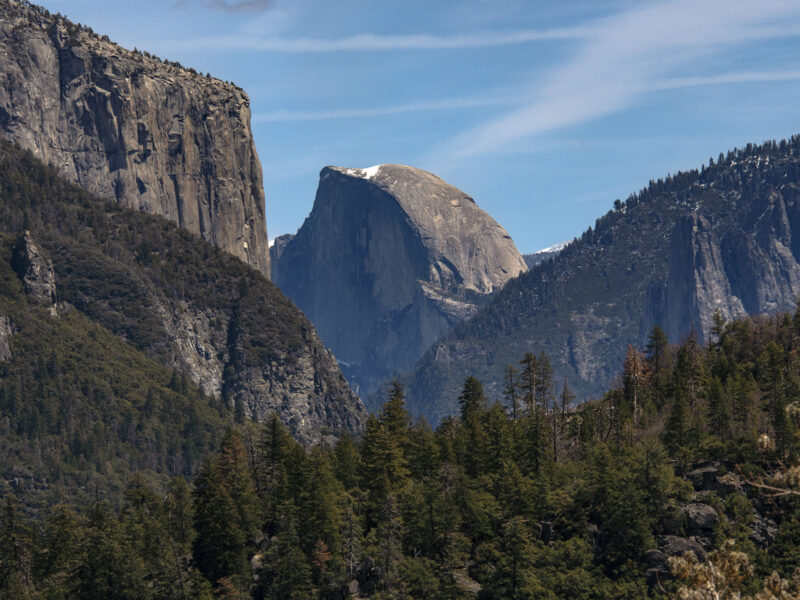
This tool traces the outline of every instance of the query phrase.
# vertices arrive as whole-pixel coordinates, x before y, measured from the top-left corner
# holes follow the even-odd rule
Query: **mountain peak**
[[[455,324],[475,312],[481,303],[509,280],[527,269],[509,234],[468,195],[428,171],[404,165],[382,164],[367,168],[329,167],[323,168],[313,210],[295,237],[287,242],[273,271],[275,281],[314,323],[326,343],[364,391],[371,393],[384,377],[411,365],[433,341]]]

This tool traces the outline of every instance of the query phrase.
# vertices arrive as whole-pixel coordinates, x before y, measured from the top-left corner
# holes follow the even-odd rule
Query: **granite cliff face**
[[[323,168],[313,210],[294,238],[286,243],[272,272],[276,284],[309,316],[326,344],[331,348],[350,380],[365,396],[396,371],[410,367],[429,345],[454,324],[473,314],[482,302],[527,267],[506,231],[475,204],[473,199],[429,172],[402,165],[381,165],[367,169]]]
[[[269,249],[270,255],[270,263],[273,270],[273,280],[275,275],[274,274],[275,268],[289,242],[295,237],[294,234],[285,234],[278,236],[272,241]]]
[[[502,397],[504,366],[517,363],[525,352],[546,351],[554,364],[557,381],[567,377],[582,399],[601,393],[620,372],[627,343],[643,348],[654,325],[660,324],[672,342],[679,342],[694,328],[700,340],[708,341],[716,310],[725,320],[745,315],[767,314],[794,309],[800,289],[800,137],[777,144],[773,142],[730,152],[714,165],[655,182],[606,215],[554,257],[512,281],[471,319],[457,326],[432,347],[409,377],[409,405],[416,414],[426,414],[433,423],[456,410],[459,387],[468,373],[483,379],[491,397]]]
[[[139,53],[128,51],[82,27],[18,0],[0,0],[0,135],[32,151],[36,157],[57,167],[61,174],[97,196],[117,201],[125,207],[161,215],[233,254],[269,276],[269,261],[261,167],[249,127],[250,113],[248,96],[239,88]]]

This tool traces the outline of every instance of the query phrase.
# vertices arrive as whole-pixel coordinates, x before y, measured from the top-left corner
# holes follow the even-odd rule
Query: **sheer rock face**
[[[57,302],[55,276],[52,264],[41,252],[39,248],[35,243],[29,231],[25,231],[19,238],[13,248],[12,259],[12,267],[23,283],[26,293],[37,301],[54,309]]]
[[[271,243],[269,251],[270,253],[270,263],[274,271],[277,264],[285,249],[289,242],[295,237],[294,234],[282,234],[284,235],[277,236]],[[274,272],[272,276],[274,280]]]
[[[367,413],[361,400],[352,392],[340,371],[333,356],[318,339],[311,323],[293,306],[283,308],[294,313],[292,326],[300,330],[300,339],[290,352],[283,352],[274,344],[267,360],[256,362],[249,355],[248,347],[253,345],[251,327],[264,329],[263,317],[238,323],[246,309],[239,307],[233,311],[199,307],[161,297],[157,293],[145,292],[147,306],[159,320],[172,349],[170,366],[186,373],[210,396],[218,398],[226,397],[232,406],[239,405],[245,416],[256,421],[264,421],[273,413],[278,414],[297,439],[310,444],[335,441],[331,433],[347,432],[356,434],[362,431],[366,423]],[[291,305],[273,286],[255,305],[262,311],[277,303]]]
[[[36,157],[57,167],[66,177],[99,196],[117,201],[127,207],[162,215],[233,254],[269,276],[269,261],[261,167],[249,126],[250,113],[248,96],[235,86],[124,49],[73,24],[15,0],[0,0],[0,134],[32,151]]]
[[[382,165],[367,169],[323,168],[313,210],[295,237],[286,243],[272,272],[276,283],[313,321],[325,343],[332,349],[350,380],[363,394],[372,392],[386,378],[412,364],[428,346],[454,324],[473,314],[488,296],[527,268],[508,233],[474,203],[473,199],[429,172],[401,165]]]

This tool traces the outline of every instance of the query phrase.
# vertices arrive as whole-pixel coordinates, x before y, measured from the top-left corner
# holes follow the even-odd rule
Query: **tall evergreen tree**
[[[486,449],[487,441],[484,429],[484,423],[486,412],[486,399],[483,387],[479,380],[473,377],[468,377],[465,381],[463,389],[459,399],[461,410],[462,429],[464,433],[459,454],[463,457],[463,464],[467,473],[472,477],[477,477],[481,472],[481,468],[486,458]]]
[[[648,365],[654,393],[654,400],[657,408],[661,408],[664,404],[668,390],[670,357],[668,340],[666,334],[659,325],[655,325],[648,338],[648,342],[646,346]]]
[[[519,416],[519,412],[518,383],[517,378],[518,370],[511,365],[508,365],[505,370],[505,383],[504,394],[511,409],[513,420],[517,420]]]
[[[215,584],[223,578],[241,575],[247,570],[246,556],[247,532],[242,529],[242,519],[236,503],[227,489],[216,461],[207,461],[195,478],[194,487],[192,494],[194,502],[193,509],[194,515],[193,522],[196,536],[193,542],[193,555],[195,563],[208,580]]]
[[[538,370],[538,361],[534,353],[528,352],[519,363],[522,367],[519,384],[523,392],[523,401],[527,408],[528,416],[532,416],[536,409],[536,392],[538,388],[537,384]]]

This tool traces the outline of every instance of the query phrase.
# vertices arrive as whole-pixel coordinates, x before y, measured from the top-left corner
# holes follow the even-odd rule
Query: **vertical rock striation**
[[[331,348],[351,381],[363,395],[373,392],[386,377],[411,366],[427,347],[454,324],[471,315],[486,298],[527,267],[506,231],[461,191],[428,172],[402,165],[382,165],[365,169],[327,167],[322,170],[314,207],[295,237],[282,244],[273,272],[275,283],[311,318],[324,342]]]
[[[250,127],[249,98],[235,86],[134,51],[128,51],[82,27],[18,0],[0,0],[0,135],[32,151],[36,157],[57,167],[67,178],[102,198],[112,199],[129,208],[163,215],[248,263],[269,277],[269,260],[262,175]]]

